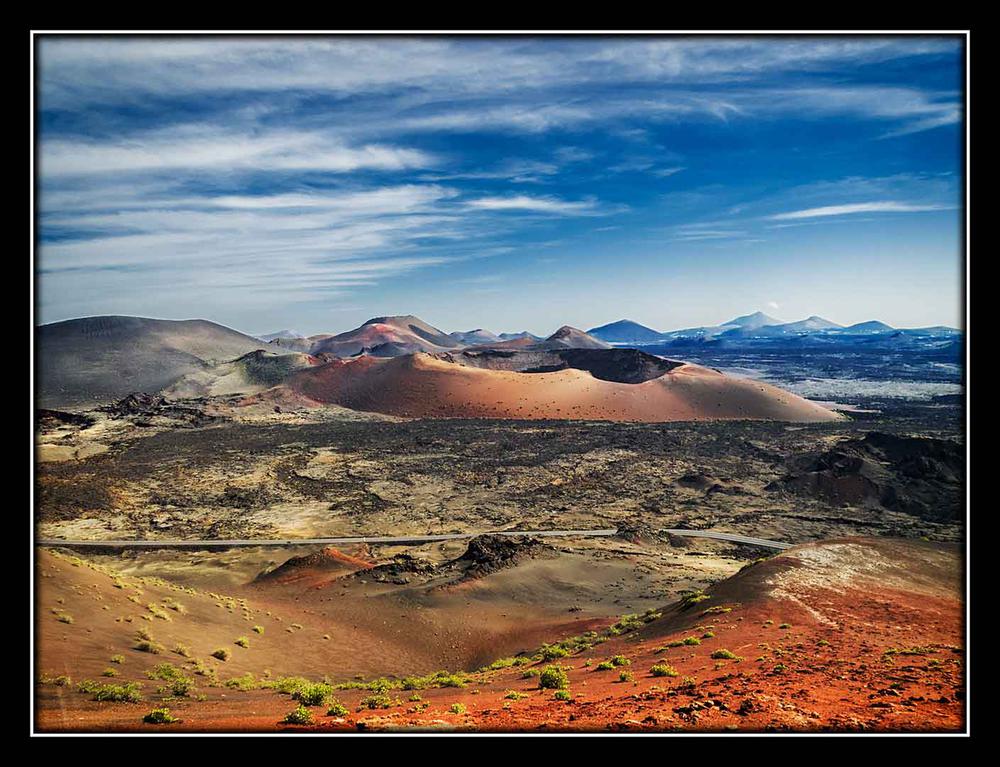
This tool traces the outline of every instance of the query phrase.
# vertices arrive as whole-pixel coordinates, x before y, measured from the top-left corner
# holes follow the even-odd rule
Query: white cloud
[[[771,220],[793,220],[870,213],[922,212],[950,209],[950,206],[931,204],[915,204],[892,201],[876,201],[870,202],[823,206],[787,212],[770,216]]]
[[[595,199],[588,199],[580,201],[570,201],[548,196],[513,195],[511,196],[500,196],[484,197],[467,201],[466,206],[473,209],[495,211],[520,211],[561,215],[597,215],[603,213]]]
[[[45,177],[110,173],[186,170],[316,170],[342,173],[366,169],[391,170],[428,167],[435,161],[427,153],[413,149],[375,144],[348,146],[342,140],[317,132],[307,132],[284,129],[258,132],[223,130],[198,124],[179,126],[102,142],[78,139],[46,139],[41,144],[40,170]]]

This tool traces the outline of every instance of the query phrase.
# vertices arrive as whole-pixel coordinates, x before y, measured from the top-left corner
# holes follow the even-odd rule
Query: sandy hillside
[[[169,730],[234,731],[297,729],[332,731],[435,729],[449,730],[604,731],[949,731],[961,729],[965,712],[960,547],[895,539],[846,538],[798,546],[772,558],[750,564],[735,575],[664,606],[616,619],[545,622],[529,608],[516,615],[491,605],[509,574],[529,576],[554,558],[535,558],[513,569],[444,590],[432,588],[427,598],[411,603],[409,628],[398,619],[402,604],[370,590],[377,574],[350,555],[326,564],[309,560],[301,576],[289,572],[243,595],[229,596],[121,574],[81,560],[42,554],[39,560],[41,632],[38,696],[39,724],[44,729],[143,730],[142,715],[165,705],[179,720]],[[425,648],[481,640],[485,625],[493,632],[519,630],[528,647],[517,654],[482,654],[473,667],[435,675],[420,656]],[[297,705],[291,694],[345,660],[367,670],[359,680],[313,686],[307,725],[283,724],[282,719]],[[141,700],[130,702],[95,701],[94,683],[119,685],[134,682]],[[164,662],[196,688],[177,695],[156,667]],[[140,650],[140,629],[162,646],[158,655]],[[368,606],[335,619],[337,602]],[[292,666],[307,679],[278,681]],[[396,675],[380,680],[379,660]],[[226,647],[228,660],[213,659],[210,652]],[[354,590],[365,589],[367,596],[352,600]],[[433,613],[443,621],[436,626],[426,621]],[[191,657],[173,651],[180,642]],[[409,662],[416,677],[401,672]]]
[[[655,422],[682,420],[738,419],[765,419],[809,422],[834,420],[840,417],[821,406],[766,384],[733,378],[699,366],[684,364],[655,379],[639,384],[624,384],[595,379],[589,372],[571,369],[548,373],[521,373],[471,368],[443,361],[423,353],[389,360],[366,358],[335,362],[294,375],[287,383],[290,389],[319,402],[329,402],[356,409],[415,417],[613,420]]]
[[[325,353],[343,357],[349,357],[365,351],[372,351],[382,356],[395,356],[420,351],[440,351],[454,348],[461,345],[456,339],[414,316],[404,315],[373,318],[357,328],[343,333],[316,339],[311,351],[315,354]]]
[[[215,363],[233,360],[255,350],[267,348],[267,343],[206,320],[169,321],[134,317],[109,316],[77,319],[40,326],[37,331],[38,402],[41,407],[86,407],[111,402],[135,391],[158,392],[187,375],[196,373]]]

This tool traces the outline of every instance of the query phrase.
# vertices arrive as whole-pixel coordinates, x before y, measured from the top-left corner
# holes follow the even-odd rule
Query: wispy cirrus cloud
[[[360,306],[365,293],[394,289],[405,297],[441,275],[436,269],[494,256],[490,274],[569,246],[586,262],[589,235],[600,222],[603,242],[629,261],[631,243],[674,240],[672,251],[739,249],[768,231],[776,240],[810,232],[808,226],[867,219],[955,204],[954,181],[934,175],[954,168],[946,145],[963,116],[958,71],[960,42],[950,38],[642,37],[187,37],[145,38],[42,38],[38,60],[40,152],[40,261],[43,318],[132,309],[197,315],[204,302],[259,323],[255,307],[351,298],[349,306]],[[303,325],[294,313],[275,325]],[[460,274],[474,279],[477,268],[469,265]],[[855,205],[897,205],[860,211]]]
[[[871,213],[901,213],[937,211],[951,209],[952,206],[932,204],[917,204],[894,201],[873,201],[866,202],[824,206],[786,212],[771,216],[771,220],[796,220]]]
[[[573,216],[580,215],[602,215],[622,210],[618,208],[614,211],[602,208],[595,198],[573,201],[550,196],[510,195],[508,196],[494,196],[468,200],[465,205],[470,209],[492,211],[511,211]]]
[[[134,134],[125,137],[100,140],[76,138],[53,138],[42,143],[40,168],[44,177],[52,178],[60,176],[183,170],[321,171],[343,173],[361,170],[397,170],[428,167],[435,162],[428,153],[410,148],[375,144],[352,146],[333,136],[284,128],[265,132],[258,132],[218,129],[212,126],[196,124]]]

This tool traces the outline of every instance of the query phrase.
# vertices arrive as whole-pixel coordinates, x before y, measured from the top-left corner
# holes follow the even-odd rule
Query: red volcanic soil
[[[700,366],[685,363],[654,379],[636,385],[596,379],[590,373],[573,368],[547,373],[524,373],[473,368],[451,363],[423,353],[388,359],[368,357],[337,361],[294,374],[284,386],[314,401],[341,405],[349,408],[401,416],[433,418],[569,419],[655,422],[682,420],[754,419],[808,422],[835,420],[840,416],[808,400],[760,382],[734,378]]]
[[[523,665],[468,674],[466,686],[422,689],[419,693],[390,689],[385,708],[371,709],[361,704],[371,690],[338,690],[333,694],[349,709],[346,715],[326,716],[326,707],[313,708],[312,725],[283,725],[279,722],[296,704],[277,691],[206,688],[206,700],[185,699],[129,704],[96,702],[68,687],[42,683],[37,689],[40,727],[50,729],[83,730],[305,731],[456,730],[493,731],[911,731],[944,732],[964,728],[964,671],[961,555],[958,546],[899,540],[850,538],[803,545],[752,565],[701,594],[675,604],[618,635],[602,630],[599,641],[582,650],[549,660],[528,660]],[[553,689],[540,689],[538,673],[550,666],[562,667],[568,679],[567,700],[556,699]],[[166,704],[182,721],[168,726],[141,725],[142,713]],[[301,651],[294,632],[279,638],[286,655]],[[90,572],[75,585],[85,591]],[[614,660],[618,665],[603,670],[598,664]],[[47,560],[45,570],[66,565]],[[123,670],[137,660],[132,652]],[[200,630],[214,631],[209,621]]]

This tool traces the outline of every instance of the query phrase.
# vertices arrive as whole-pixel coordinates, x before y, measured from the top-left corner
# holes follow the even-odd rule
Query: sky
[[[447,331],[480,328],[548,334],[565,323],[585,329],[626,317],[659,330],[710,325],[759,309],[786,321],[817,314],[846,325],[875,318],[899,327],[962,324],[963,58],[961,38],[937,37],[128,37],[40,37],[37,61],[37,322],[120,313],[172,319],[205,318],[254,334],[289,328],[305,334],[344,331],[378,315],[414,314]]]

